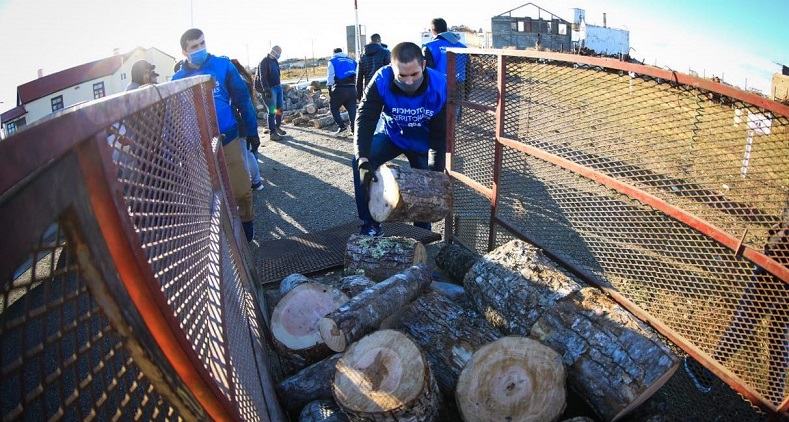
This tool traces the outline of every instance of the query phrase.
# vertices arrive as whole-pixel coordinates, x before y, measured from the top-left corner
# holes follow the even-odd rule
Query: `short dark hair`
[[[402,42],[394,46],[394,47],[391,51],[391,61],[397,61],[401,63],[408,63],[416,59],[420,66],[424,61],[424,57],[421,48],[417,44],[410,42]]]
[[[376,33],[371,35],[371,41],[376,43],[380,43],[381,42],[381,38],[379,34]]]
[[[184,32],[180,39],[180,43],[182,50],[186,50],[187,43],[190,41],[199,39],[203,34],[202,30],[195,28],[191,28]]]
[[[342,49],[340,48],[335,48],[333,51],[333,53],[341,53],[342,51]]]
[[[446,21],[442,18],[436,18],[432,19],[431,24],[432,29],[439,33],[447,32],[447,30],[448,30]]]

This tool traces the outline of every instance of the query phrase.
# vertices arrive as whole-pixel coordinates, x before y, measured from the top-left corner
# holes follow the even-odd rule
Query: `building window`
[[[62,95],[52,98],[51,101],[52,111],[54,112],[58,110],[60,110],[64,108],[63,99]]]
[[[127,77],[125,72],[123,72],[119,75],[121,76],[121,80],[125,80]]]
[[[20,128],[26,124],[26,121],[24,117],[7,123],[6,127],[6,131],[7,135],[10,135],[14,133],[20,129]]]
[[[96,99],[101,98],[105,96],[105,91],[104,84],[103,82],[93,83],[93,91],[94,99]]]

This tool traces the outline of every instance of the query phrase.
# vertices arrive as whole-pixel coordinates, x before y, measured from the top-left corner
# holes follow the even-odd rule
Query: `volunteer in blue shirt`
[[[391,64],[378,70],[363,94],[356,118],[356,131],[354,135],[355,155],[352,161],[354,177],[354,190],[358,214],[362,224],[361,235],[382,236],[383,230],[380,224],[372,219],[368,206],[369,183],[376,181],[374,174],[378,167],[402,154],[406,156],[412,168],[443,171],[443,160],[430,164],[428,158],[428,150],[433,149],[443,157],[446,151],[446,77],[440,73],[425,67],[424,57],[419,46],[410,42],[403,42],[393,48],[391,54]],[[415,226],[430,229],[430,222],[414,222]],[[382,124],[377,125],[380,117]]]
[[[250,177],[246,169],[239,134],[238,123],[234,115],[234,107],[239,111],[247,128],[254,128],[246,138],[250,149],[256,151],[261,143],[256,131],[258,125],[257,118],[247,86],[237,70],[228,58],[213,56],[207,52],[204,34],[201,30],[194,28],[186,31],[180,39],[183,54],[187,59],[182,68],[173,75],[172,81],[198,75],[208,75],[213,77],[216,83],[213,93],[216,114],[220,132],[223,136],[222,143],[226,166],[234,197],[239,210],[239,215],[247,240],[251,241],[254,235],[252,198]]]
[[[357,100],[356,89],[357,65],[355,61],[342,52],[342,48],[334,48],[333,55],[328,64],[327,75],[327,84],[330,95],[330,110],[334,120],[339,127],[334,136],[342,136],[349,132],[340,114],[339,107],[344,106],[348,113],[351,134],[354,131],[353,126],[356,114],[356,102]]]

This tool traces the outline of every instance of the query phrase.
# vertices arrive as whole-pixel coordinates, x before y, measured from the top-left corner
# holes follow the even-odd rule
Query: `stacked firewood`
[[[307,86],[301,87],[287,85],[283,85],[283,99],[284,101],[283,122],[299,126],[310,126],[316,128],[322,128],[330,125],[334,123],[329,107],[329,97],[321,91],[320,83],[314,83]],[[266,119],[267,113],[264,106],[258,107],[258,119]],[[341,106],[341,117],[347,122],[349,119],[347,112]]]
[[[588,286],[564,272],[536,248],[520,240],[512,240],[482,257],[454,245],[446,245],[436,257],[436,265],[445,271],[452,284],[435,280],[427,266],[426,247],[414,239],[399,237],[351,236],[346,245],[343,278],[328,286],[295,273],[280,284],[281,297],[273,311],[271,320],[274,342],[288,377],[278,384],[277,391],[282,404],[292,413],[302,411],[301,420],[352,420],[356,421],[437,420],[456,413],[466,421],[512,420],[555,421],[564,414],[568,389],[582,398],[601,420],[617,420],[647,399],[669,379],[678,366],[678,359],[653,330],[597,289]],[[446,216],[453,200],[445,173],[383,165],[370,189],[369,209],[383,221],[436,221]],[[317,417],[331,413],[331,419]]]

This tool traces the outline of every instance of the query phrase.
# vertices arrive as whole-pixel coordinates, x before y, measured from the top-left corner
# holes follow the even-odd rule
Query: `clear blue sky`
[[[38,68],[47,74],[112,55],[114,47],[126,52],[137,46],[157,48],[179,59],[181,55],[178,38],[192,23],[205,31],[209,52],[238,58],[243,63],[249,62],[254,66],[268,51],[272,43],[283,46],[283,58],[328,56],[334,47],[346,47],[345,27],[355,22],[354,0],[292,0],[284,1],[256,0],[148,0],[127,1],[109,0],[0,0],[0,38],[2,42],[3,76],[0,82],[0,112],[15,106],[17,86],[36,78]],[[587,23],[602,24],[602,14],[606,13],[608,26],[628,29],[635,58],[683,72],[692,69],[707,76],[718,75],[733,85],[755,87],[768,93],[771,75],[781,69],[774,62],[789,64],[789,0],[762,1],[702,0],[625,1],[607,0],[550,0],[535,3],[568,20],[572,20],[572,7],[585,8]],[[391,46],[401,41],[417,41],[433,17],[444,17],[450,25],[462,25],[489,30],[491,17],[528,3],[524,1],[487,0],[474,2],[438,0],[358,0],[358,22],[366,26],[367,34],[380,33],[384,42]],[[526,7],[512,13],[517,16],[533,16],[534,7]]]

